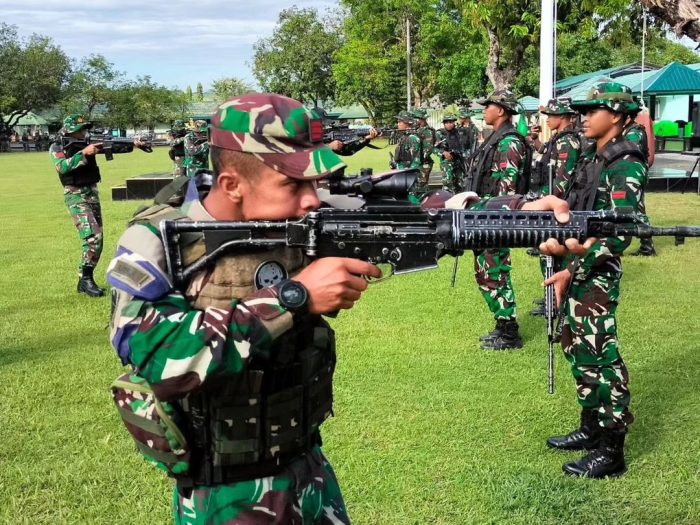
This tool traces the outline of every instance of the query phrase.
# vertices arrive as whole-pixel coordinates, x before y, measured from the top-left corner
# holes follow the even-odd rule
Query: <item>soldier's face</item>
[[[498,120],[505,112],[505,110],[496,104],[488,104],[485,108],[483,113],[484,117],[484,121],[486,125],[491,125],[495,124]]]
[[[405,121],[399,120],[397,124],[398,129],[403,130],[411,128],[409,123]]]
[[[548,115],[547,119],[547,123],[548,127],[552,130],[554,130],[558,129],[561,123],[561,117],[558,115]]]
[[[596,108],[585,113],[583,121],[583,127],[584,135],[588,138],[596,139],[604,137],[607,134],[619,123],[622,116],[606,109],[602,108]]]
[[[455,121],[447,121],[442,124],[444,124],[444,128],[449,131],[453,130],[455,127]]]

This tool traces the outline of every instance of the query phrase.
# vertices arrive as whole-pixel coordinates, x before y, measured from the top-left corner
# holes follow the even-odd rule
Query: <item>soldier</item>
[[[185,135],[184,142],[184,148],[185,158],[182,165],[185,170],[188,177],[192,178],[196,175],[198,171],[209,169],[209,143],[207,139],[208,124],[203,120],[196,120],[190,126],[189,132]]]
[[[460,133],[456,128],[456,116],[448,113],[443,116],[443,129],[437,130],[437,139],[435,147],[435,151],[440,155],[440,167],[443,174],[442,183],[442,188],[453,193],[461,192],[464,175],[464,163],[463,150]]]
[[[482,144],[472,157],[466,179],[472,182],[470,189],[482,197],[488,197],[525,193],[521,188],[527,173],[525,169],[528,162],[528,148],[523,138],[512,125],[512,116],[517,114],[518,103],[514,94],[507,90],[499,90],[477,103],[484,105],[484,122],[495,130]],[[504,350],[522,348],[522,342],[517,321],[516,299],[510,276],[511,266],[510,249],[475,250],[474,267],[476,279],[482,294],[497,323],[493,332],[481,337],[481,348],[488,350]]]
[[[100,143],[86,144],[84,141],[87,130],[93,125],[81,115],[73,114],[64,119],[62,128],[57,135],[56,140],[49,148],[50,156],[64,190],[64,200],[78,232],[82,245],[82,255],[79,267],[79,279],[76,292],[85,294],[91,297],[102,297],[105,291],[95,283],[93,276],[94,269],[99,261],[103,246],[103,229],[101,208],[97,185],[101,180],[99,168],[94,156],[100,152]],[[134,143],[138,148],[145,145],[136,139]]]
[[[182,120],[176,120],[173,124],[170,132],[169,151],[169,156],[173,162],[173,176],[174,178],[186,175],[183,165],[185,157],[185,147],[184,149],[185,136],[187,132],[185,124]]]
[[[24,152],[28,152],[30,150],[29,143],[29,138],[28,134],[26,130],[22,131],[21,139],[23,150]]]
[[[460,124],[458,128],[460,135],[460,139],[462,143],[463,154],[465,159],[472,155],[478,146],[478,141],[479,133],[478,129],[472,121],[472,112],[467,109],[461,110],[459,115],[460,119]]]
[[[394,155],[392,156],[390,164],[391,169],[395,169],[422,168],[422,145],[421,141],[415,133],[415,120],[411,113],[402,110],[397,116],[397,127],[399,131],[399,136]],[[411,196],[412,200],[417,201],[422,197],[427,190],[427,186],[423,185],[419,180]]]
[[[421,142],[421,169],[422,175],[421,186],[427,191],[429,181],[429,177],[434,164],[434,160],[432,156],[436,139],[436,130],[430,126],[427,121],[427,110],[418,108],[413,110],[412,115],[416,122],[416,134]]]
[[[194,276],[185,289],[174,288],[165,268],[163,246],[156,226],[163,218],[187,218],[197,220],[295,220],[320,206],[314,182],[346,167],[322,142],[322,132],[313,137],[310,123],[316,115],[298,102],[280,95],[254,94],[233,98],[220,106],[213,117],[210,140],[215,183],[203,201],[191,190],[182,208],[154,207],[136,216],[121,240],[107,274],[115,299],[111,327],[112,343],[125,364],[131,364],[159,401],[182,415],[182,426],[188,429],[188,468],[177,467],[174,500],[175,524],[187,524],[262,523],[350,524],[334,471],[321,450],[319,427],[332,412],[332,377],[336,361],[333,332],[321,316],[352,307],[368,285],[363,276],[381,277],[379,268],[363,261],[338,258],[322,258],[310,263],[299,249],[283,248],[232,254]],[[152,460],[167,464],[176,452],[164,453],[157,442],[149,441],[139,448]],[[188,257],[203,253],[203,239],[197,239],[185,249]],[[122,412],[135,409],[128,400],[119,402]],[[130,429],[140,424],[131,417]]]
[[[641,106],[637,103],[637,106],[633,113],[629,115],[627,121],[623,135],[625,139],[638,145],[647,165],[649,160],[649,145],[645,128],[641,124],[637,123],[635,119],[641,110]],[[630,254],[633,256],[656,256],[657,254],[652,238],[640,239],[640,246],[638,250]],[[646,214],[645,196],[646,190],[646,184],[642,190],[641,205],[642,213]]]
[[[373,147],[370,143],[373,139],[377,137],[378,133],[376,129],[372,127],[367,135],[360,140],[353,140],[345,142],[336,139],[327,144],[330,149],[339,155],[344,156],[349,156],[356,153],[365,147],[369,146],[375,149],[380,149]]]
[[[599,239],[583,257],[573,260],[565,259],[561,270],[544,284],[554,284],[558,302],[563,302],[566,316],[561,342],[566,358],[570,362],[577,387],[578,401],[582,408],[580,427],[567,435],[550,438],[547,443],[549,447],[564,450],[590,450],[588,454],[576,461],[563,465],[566,474],[596,478],[621,475],[625,472],[624,443],[626,433],[634,418],[631,412],[628,371],[620,355],[616,319],[622,272],[621,254],[631,242],[631,238],[610,237]],[[619,207],[632,208],[639,213],[642,192],[647,176],[647,167],[638,146],[624,139],[623,133],[627,116],[637,108],[629,88],[614,82],[599,82],[592,87],[585,101],[573,102],[572,107],[585,115],[583,127],[585,136],[596,140],[596,149],[584,152],[577,166],[566,196],[572,210],[613,210]]]

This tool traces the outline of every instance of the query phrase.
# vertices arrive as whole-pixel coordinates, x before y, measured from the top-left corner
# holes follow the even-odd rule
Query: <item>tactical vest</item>
[[[298,322],[274,342],[267,359],[251,358],[247,368],[238,375],[208,379],[204,388],[179,402],[189,420],[193,459],[190,473],[185,477],[177,477],[181,486],[212,485],[272,475],[278,472],[290,461],[320,443],[319,427],[332,413],[332,377],[336,361],[334,335],[328,324],[319,316],[309,315],[303,323]],[[188,301],[197,309],[228,307],[233,299],[245,299],[256,291],[256,275],[259,286],[271,285],[285,277],[274,271],[261,276],[263,267],[278,268],[282,266],[291,277],[309,263],[300,250],[282,247],[225,256],[218,260],[215,266],[200,273],[191,280],[185,292]],[[174,218],[173,209],[182,220],[184,215],[177,209],[163,204],[140,213],[137,219],[157,226],[161,220]],[[205,252],[203,237],[195,235],[183,240],[183,257],[186,265],[194,262]]]
[[[571,129],[555,135],[546,143],[544,151],[541,158],[536,164],[531,177],[530,185],[537,190],[549,182],[548,177],[548,170],[547,168],[551,162],[552,155],[556,150],[555,146],[556,142],[567,136],[576,136],[578,135],[576,131]],[[552,173],[552,178],[556,177],[556,173]]]
[[[86,163],[77,167],[64,174],[59,174],[61,184],[65,186],[89,186],[101,182],[100,171],[94,155],[84,156]],[[70,158],[80,151],[83,147],[73,147],[69,146],[63,149],[66,156]]]
[[[569,205],[571,210],[580,211],[590,211],[594,210],[603,169],[611,165],[616,161],[628,155],[633,156],[644,163],[643,155],[635,143],[624,140],[619,140],[607,145],[604,150],[590,160],[584,160],[578,163],[565,198]]]
[[[516,194],[526,194],[529,188],[530,166],[532,154],[531,149],[512,125],[508,122],[489,136],[472,158],[467,175],[467,181],[471,181],[470,190],[481,196],[488,195],[495,196],[498,182],[496,178],[492,176],[491,169],[496,151],[500,141],[509,136],[515,136],[523,146],[525,154],[521,171],[516,182]]]
[[[407,133],[403,133],[398,142],[394,158],[395,162],[400,163],[410,163],[414,160],[410,151],[411,147],[410,135]],[[418,158],[422,160],[422,141],[419,147],[419,154]]]
[[[456,129],[451,132],[444,130],[446,140],[446,144],[449,150],[455,154],[462,155],[463,150],[459,132]]]
[[[170,147],[169,153],[171,160],[175,160],[176,157],[185,157],[184,141],[179,141],[178,143]]]

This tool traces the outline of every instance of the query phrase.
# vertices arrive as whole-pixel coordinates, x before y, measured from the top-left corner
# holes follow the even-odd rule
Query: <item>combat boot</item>
[[[502,329],[502,333],[492,338],[482,342],[481,348],[485,350],[506,350],[522,348],[523,344],[522,339],[519,333],[519,326],[516,320],[506,320]]]
[[[495,327],[493,331],[480,337],[480,342],[484,342],[493,339],[502,335],[505,324],[507,321],[504,319],[497,319]]]
[[[543,317],[546,316],[546,312],[545,301],[544,299],[535,299],[532,303],[536,306],[530,311],[530,315],[535,316],[539,316]]]
[[[600,443],[598,447],[582,458],[576,461],[567,463],[563,465],[563,471],[569,475],[599,479],[607,477],[616,477],[626,473],[626,467],[624,455],[624,450],[625,432],[619,432],[606,429],[602,429]]]
[[[602,429],[599,425],[597,411],[589,409],[583,409],[581,415],[581,423],[579,428],[566,435],[552,437],[547,440],[547,447],[552,448],[569,451],[588,450],[594,449],[599,445]]]
[[[633,256],[655,256],[657,255],[654,244],[652,239],[641,239],[641,241],[639,249],[631,254]]]
[[[90,267],[83,267],[81,271],[81,276],[78,282],[77,289],[77,293],[83,293],[91,297],[101,297],[105,295],[105,290],[99,287],[95,282],[93,278],[93,272],[94,268]]]

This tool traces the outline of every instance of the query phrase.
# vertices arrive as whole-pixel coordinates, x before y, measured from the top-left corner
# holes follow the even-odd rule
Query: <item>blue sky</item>
[[[17,26],[21,35],[27,36],[33,32],[51,37],[70,57],[78,59],[93,53],[102,54],[129,78],[150,75],[155,82],[171,87],[183,88],[190,84],[194,88],[199,81],[207,88],[214,79],[233,76],[255,82],[248,64],[252,61],[252,45],[260,38],[271,34],[281,10],[292,6],[317,8],[321,10],[337,6],[337,0],[258,0],[252,1],[192,0],[188,1],[176,0],[165,1],[151,0],[22,0],[11,2],[3,0],[0,21]]]

